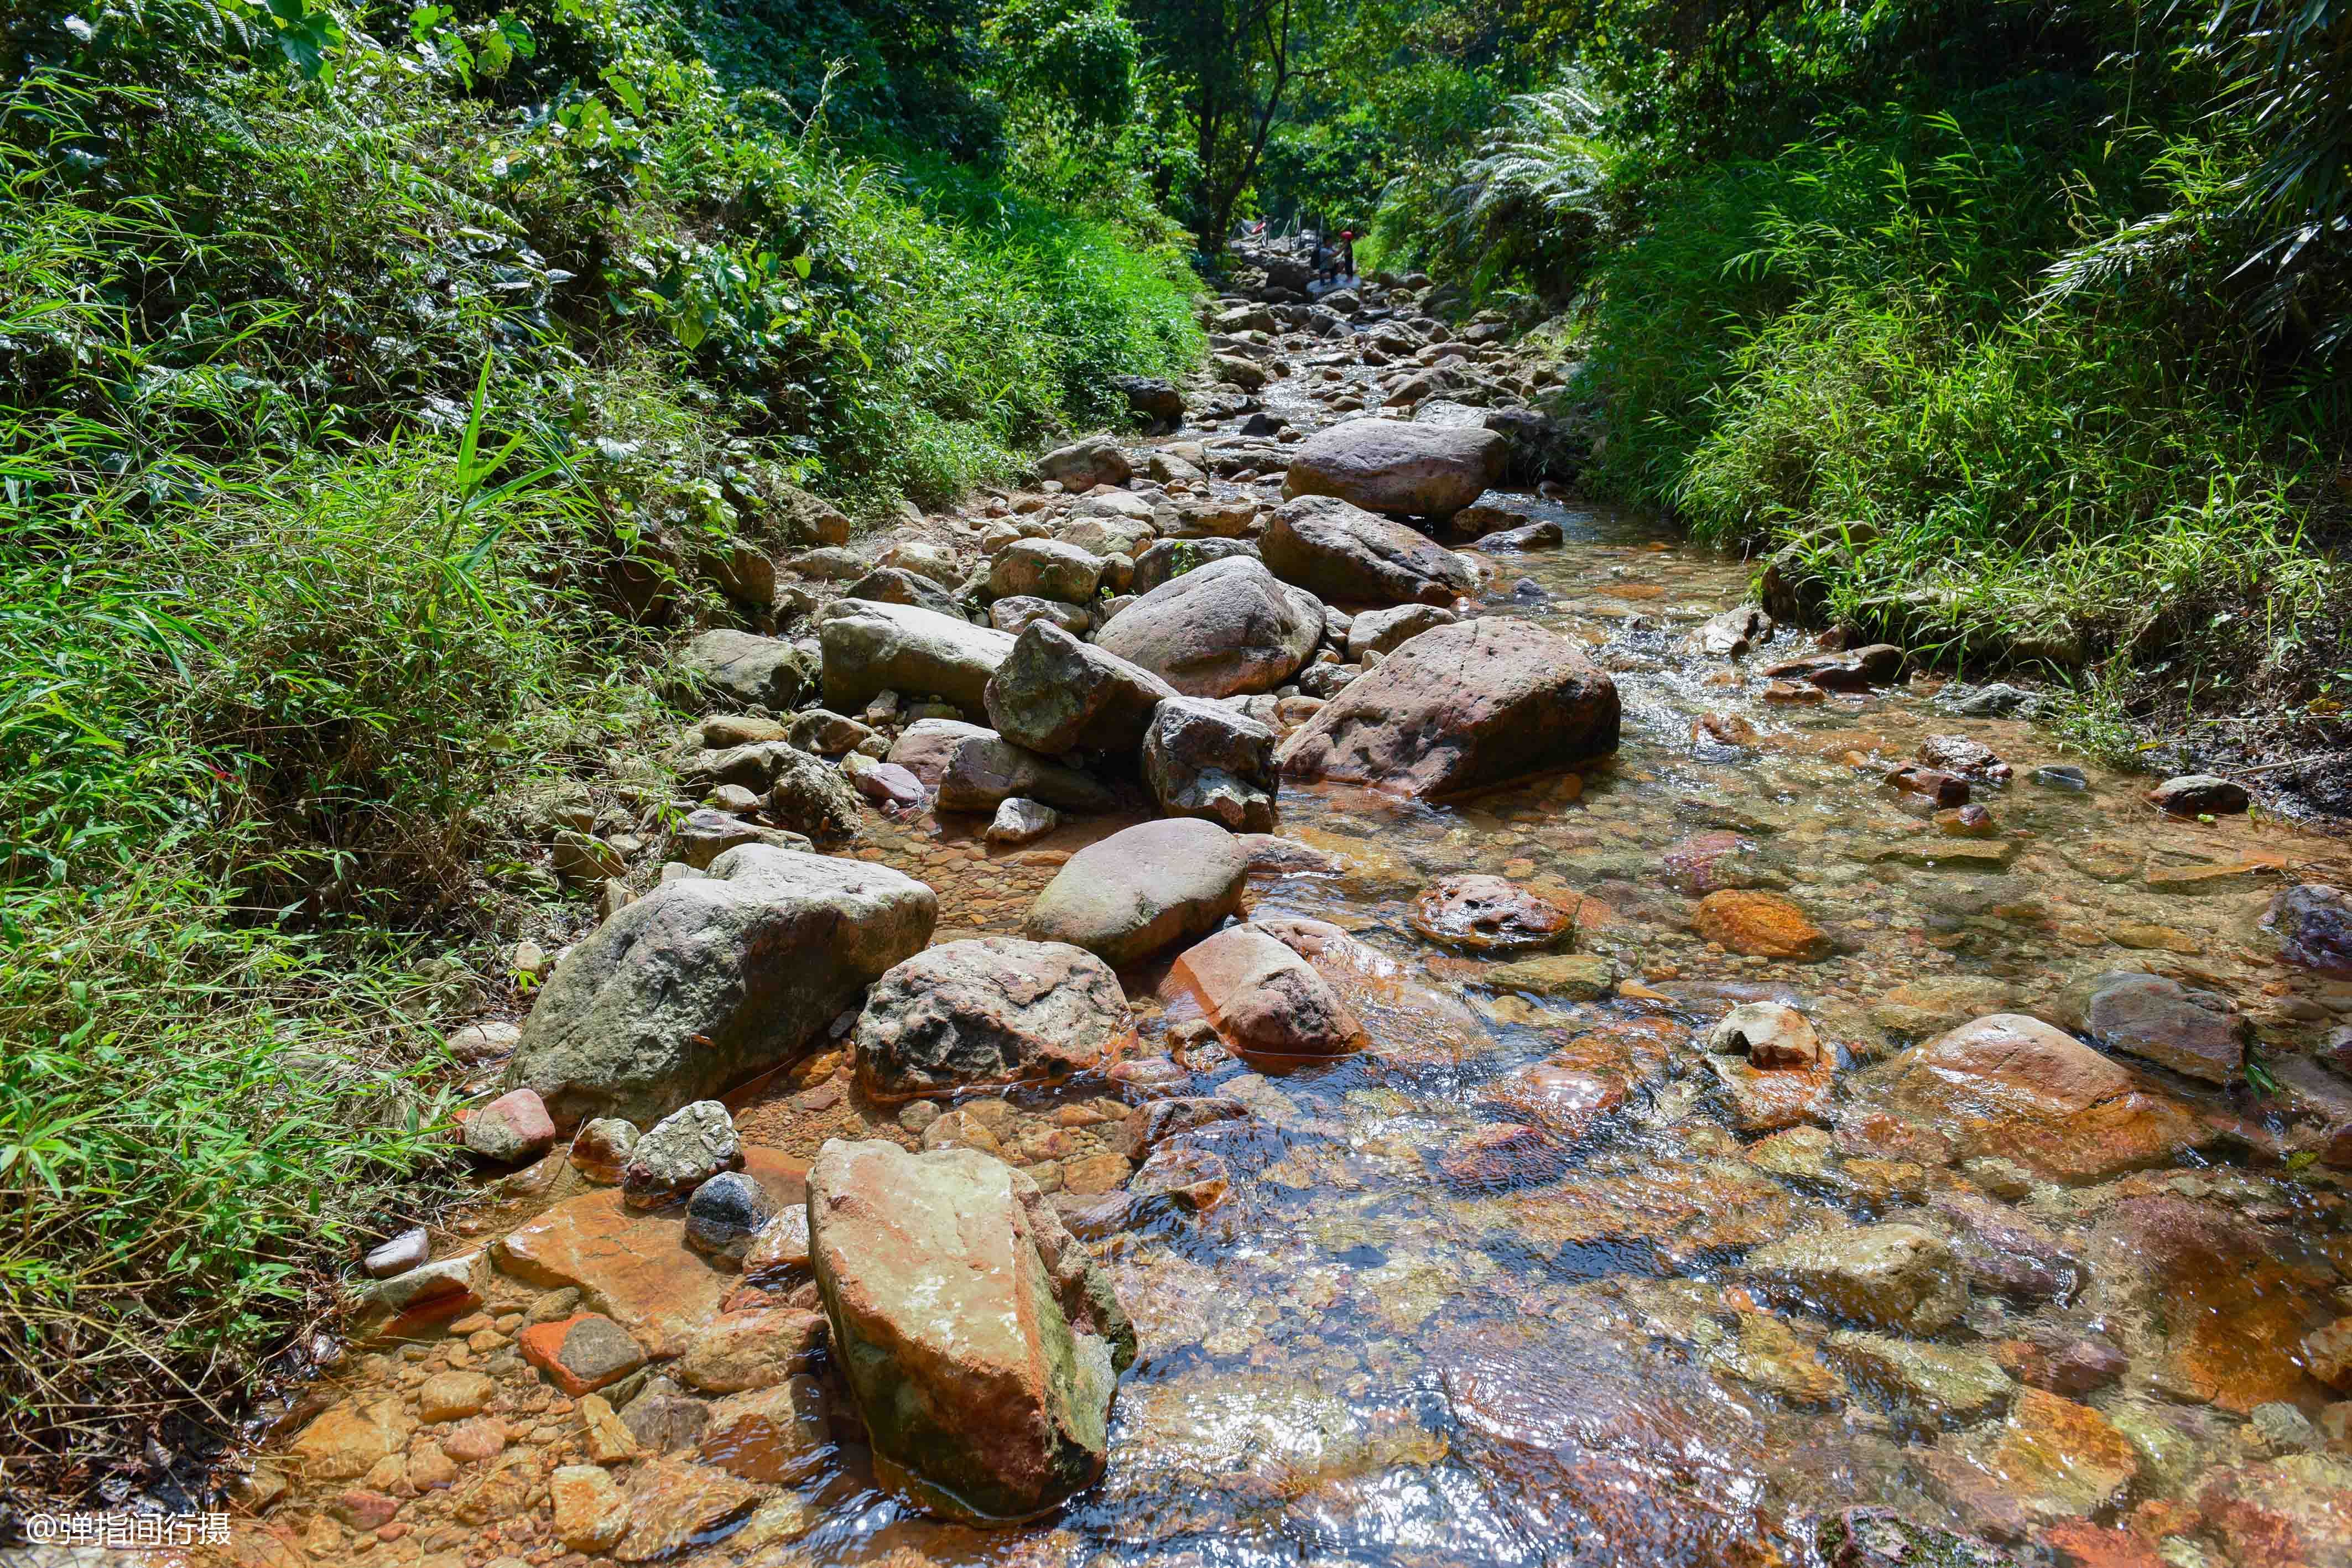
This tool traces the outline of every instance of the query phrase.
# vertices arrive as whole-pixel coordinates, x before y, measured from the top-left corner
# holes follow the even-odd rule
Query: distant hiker
[[[1339,239],[1338,250],[1338,271],[1342,277],[1352,277],[1355,274],[1355,261],[1353,254],[1353,242],[1355,237],[1351,230],[1342,230]]]

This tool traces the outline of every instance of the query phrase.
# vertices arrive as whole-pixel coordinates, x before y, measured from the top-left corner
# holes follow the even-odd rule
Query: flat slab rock
[[[740,1281],[733,1270],[710,1263],[686,1244],[686,1212],[680,1207],[651,1212],[631,1210],[618,1189],[606,1187],[562,1202],[492,1245],[492,1260],[503,1273],[545,1290],[578,1287],[587,1306],[617,1322],[652,1357],[680,1355]],[[804,1198],[807,1163],[772,1149],[754,1145],[744,1150],[745,1170],[784,1205]]]

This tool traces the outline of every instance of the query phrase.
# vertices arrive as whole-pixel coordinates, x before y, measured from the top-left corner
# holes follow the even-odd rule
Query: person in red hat
[[[1353,254],[1354,235],[1351,229],[1344,229],[1339,237],[1338,271],[1342,277],[1352,277],[1355,274],[1355,265]]]

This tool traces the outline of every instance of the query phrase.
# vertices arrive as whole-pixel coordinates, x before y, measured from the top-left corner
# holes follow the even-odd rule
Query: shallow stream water
[[[1151,1206],[1092,1239],[1139,1328],[1143,1354],[1119,1387],[1105,1479],[1052,1520],[992,1534],[908,1515],[878,1490],[851,1442],[746,1531],[739,1515],[680,1547],[694,1564],[830,1563],[1718,1564],[1820,1562],[1820,1523],[1860,1505],[2038,1548],[2071,1529],[2131,1524],[2181,1568],[2246,1564],[2240,1544],[2195,1511],[2213,1476],[2291,1454],[2252,1420],[2254,1405],[2291,1405],[2325,1437],[2332,1391],[2302,1373],[2301,1336],[2341,1316],[2352,1260],[2339,1178],[2299,1150],[2321,1113],[2290,1090],[2216,1089],[2132,1064],[2202,1121],[2204,1151],[2100,1185],[2011,1182],[1992,1166],[1934,1158],[1848,1108],[1873,1064],[1957,1023],[2002,1010],[2059,1019],[2089,977],[2144,968],[2231,998],[2258,1034],[2257,1060],[2303,1059],[2352,1012],[2352,990],[2281,969],[2260,918],[2280,886],[2352,876],[2343,843],[2260,819],[2164,820],[2140,800],[2148,781],[2094,767],[2021,719],[1960,719],[1930,680],[1797,705],[1765,700],[1759,665],[1811,647],[1790,632],[1738,664],[1689,651],[1685,635],[1745,594],[1748,569],[1634,516],[1542,503],[1568,537],[1562,549],[1496,556],[1485,612],[1528,616],[1591,647],[1624,699],[1620,751],[1581,772],[1436,806],[1349,789],[1285,789],[1278,832],[1330,857],[1323,870],[1253,877],[1252,913],[1332,922],[1386,961],[1349,993],[1372,1038],[1362,1055],[1276,1077],[1225,1056],[1154,972],[1128,977],[1143,1040],[1255,1113],[1188,1134],[1226,1183],[1213,1207]],[[2111,1375],[2046,1410],[2026,1379],[1963,1415],[1924,1400],[1832,1346],[1846,1321],[1758,1289],[1743,1260],[1759,1245],[1901,1217],[1979,1232],[1988,1204],[2028,1227],[2018,1290],[1975,1288],[1953,1327],[1911,1338],[2025,1372],[2084,1343]],[[1410,899],[1443,875],[1502,874],[1579,909],[1578,952],[1612,962],[1619,985],[1590,999],[1494,983],[1498,959],[1437,948],[1406,923]],[[1766,1143],[1721,1091],[1696,1042],[1730,1005],[1754,998],[1794,1001],[1840,1051],[1834,1133]],[[882,828],[862,850],[940,888],[940,938],[1013,931],[1067,851],[1119,823],[1086,823],[1010,854],[926,817]],[[273,1516],[312,1561],[568,1560],[535,1508],[471,1522],[452,1517],[452,1491],[418,1497],[391,1539],[324,1520],[337,1487],[299,1482]],[[413,1390],[427,1372],[467,1364],[506,1379],[509,1444],[575,1463],[571,1411],[504,1347],[529,1291],[518,1288],[464,1334],[356,1355],[310,1401]],[[1117,1089],[1087,1081],[1049,1093],[976,1096],[966,1106],[1044,1186],[1116,1191]],[[836,1051],[744,1100],[743,1135],[805,1158],[828,1135],[912,1135],[855,1094]],[[1476,1135],[1514,1118],[1491,1097],[1509,1073],[1550,1060],[1617,1078],[1628,1098],[1580,1138],[1482,1158]],[[1981,740],[2014,769],[2006,785],[1977,789],[1990,836],[1953,838],[1880,781],[1932,734]],[[1812,963],[1738,956],[1691,928],[1696,897],[1727,886],[1776,893],[1821,927],[1832,951]],[[2147,1260],[2117,1213],[2167,1201],[2193,1208],[2202,1253]],[[555,1196],[523,1185],[459,1228],[487,1239]],[[2352,1527],[2352,1492],[2311,1507]]]

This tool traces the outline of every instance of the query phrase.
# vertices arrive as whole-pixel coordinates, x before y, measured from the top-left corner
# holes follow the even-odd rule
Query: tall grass
[[[2034,122],[1999,115],[1972,126],[1941,114],[1853,116],[1775,158],[1685,166],[1646,197],[1648,225],[1601,267],[1588,385],[1606,394],[1609,434],[1599,478],[1619,493],[1675,508],[1702,538],[1771,552],[1824,615],[1959,659],[2034,664],[2060,674],[2113,657],[2154,672],[2193,640],[2214,674],[2275,696],[2311,697],[2346,664],[2347,583],[2312,530],[2332,462],[2291,396],[2250,407],[2236,348],[2200,341],[2190,304],[2042,295],[2042,268],[2140,166],[2081,162]]]
[[[729,536],[785,545],[796,484],[872,507],[1009,476],[1028,445],[1115,413],[1110,375],[1180,370],[1200,352],[1191,280],[1168,249],[939,165],[829,145],[819,115],[779,115],[728,94],[667,7],[575,0],[413,28],[409,6],[263,7],[156,0],[77,26],[43,13],[0,25],[0,1461],[11,1488],[78,1490],[105,1473],[108,1448],[162,1413],[232,1403],[257,1359],[317,1311],[352,1249],[433,1195],[460,1077],[438,1040],[481,997],[449,968],[477,972],[537,884],[513,869],[518,797],[596,760],[608,730],[658,722],[643,668],[657,650],[610,569],[688,562]],[[681,580],[665,596],[695,615],[719,608]]]

